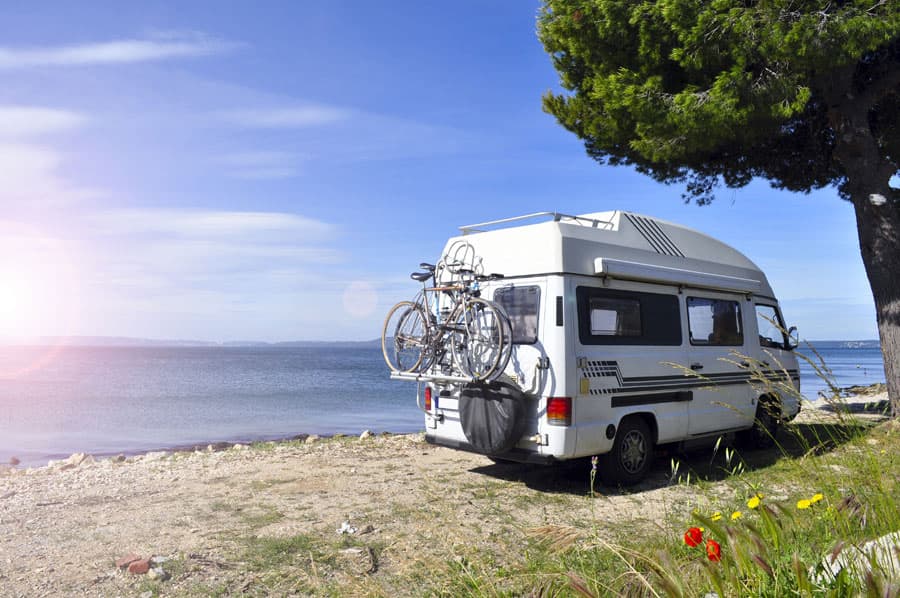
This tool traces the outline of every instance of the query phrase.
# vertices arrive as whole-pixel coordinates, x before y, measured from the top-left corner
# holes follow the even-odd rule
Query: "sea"
[[[318,345],[304,346],[176,346],[96,346],[0,347],[0,465],[15,457],[22,466],[39,466],[79,451],[100,456],[197,446],[218,442],[245,442],[287,438],[303,434],[358,434],[362,431],[404,433],[423,430],[424,420],[416,405],[416,384],[390,380],[378,345]],[[878,344],[831,341],[800,349],[817,365],[826,364],[834,384],[843,387],[884,382],[883,364]],[[801,358],[801,382],[803,394],[812,401],[830,386]]]

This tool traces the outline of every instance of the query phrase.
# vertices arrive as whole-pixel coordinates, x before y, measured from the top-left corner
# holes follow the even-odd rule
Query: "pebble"
[[[170,575],[163,569],[159,567],[153,567],[147,572],[148,578],[153,579],[160,581],[165,581],[169,579]]]
[[[120,557],[115,560],[115,566],[120,569],[124,569],[128,567],[131,563],[136,562],[142,558],[138,555],[133,553],[129,553],[124,556]]]
[[[133,562],[128,565],[128,572],[135,575],[140,575],[148,573],[150,569],[150,563],[149,559],[142,559]]]

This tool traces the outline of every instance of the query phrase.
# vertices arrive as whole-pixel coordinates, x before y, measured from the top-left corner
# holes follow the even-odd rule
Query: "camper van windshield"
[[[521,287],[505,287],[495,291],[493,298],[508,314],[512,328],[512,343],[517,344],[532,344],[537,342],[538,318],[538,313],[540,301],[540,288],[536,286],[523,286]]]

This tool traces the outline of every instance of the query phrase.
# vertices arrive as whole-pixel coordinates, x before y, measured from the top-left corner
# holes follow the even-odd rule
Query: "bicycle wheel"
[[[479,381],[489,380],[495,373],[499,375],[498,367],[504,355],[504,329],[503,317],[499,309],[489,301],[478,298],[469,298],[456,316],[453,337],[451,344],[455,362],[463,373]]]
[[[418,304],[408,301],[404,301],[395,305],[389,312],[385,320],[382,335],[382,348],[385,362],[393,372],[408,373],[416,371],[422,361],[428,342],[427,320],[424,311]]]

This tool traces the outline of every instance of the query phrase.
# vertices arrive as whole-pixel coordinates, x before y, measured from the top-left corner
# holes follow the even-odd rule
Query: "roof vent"
[[[641,216],[628,213],[624,213],[627,218],[641,234],[655,251],[660,254],[678,257],[685,257],[681,251],[654,220]]]

